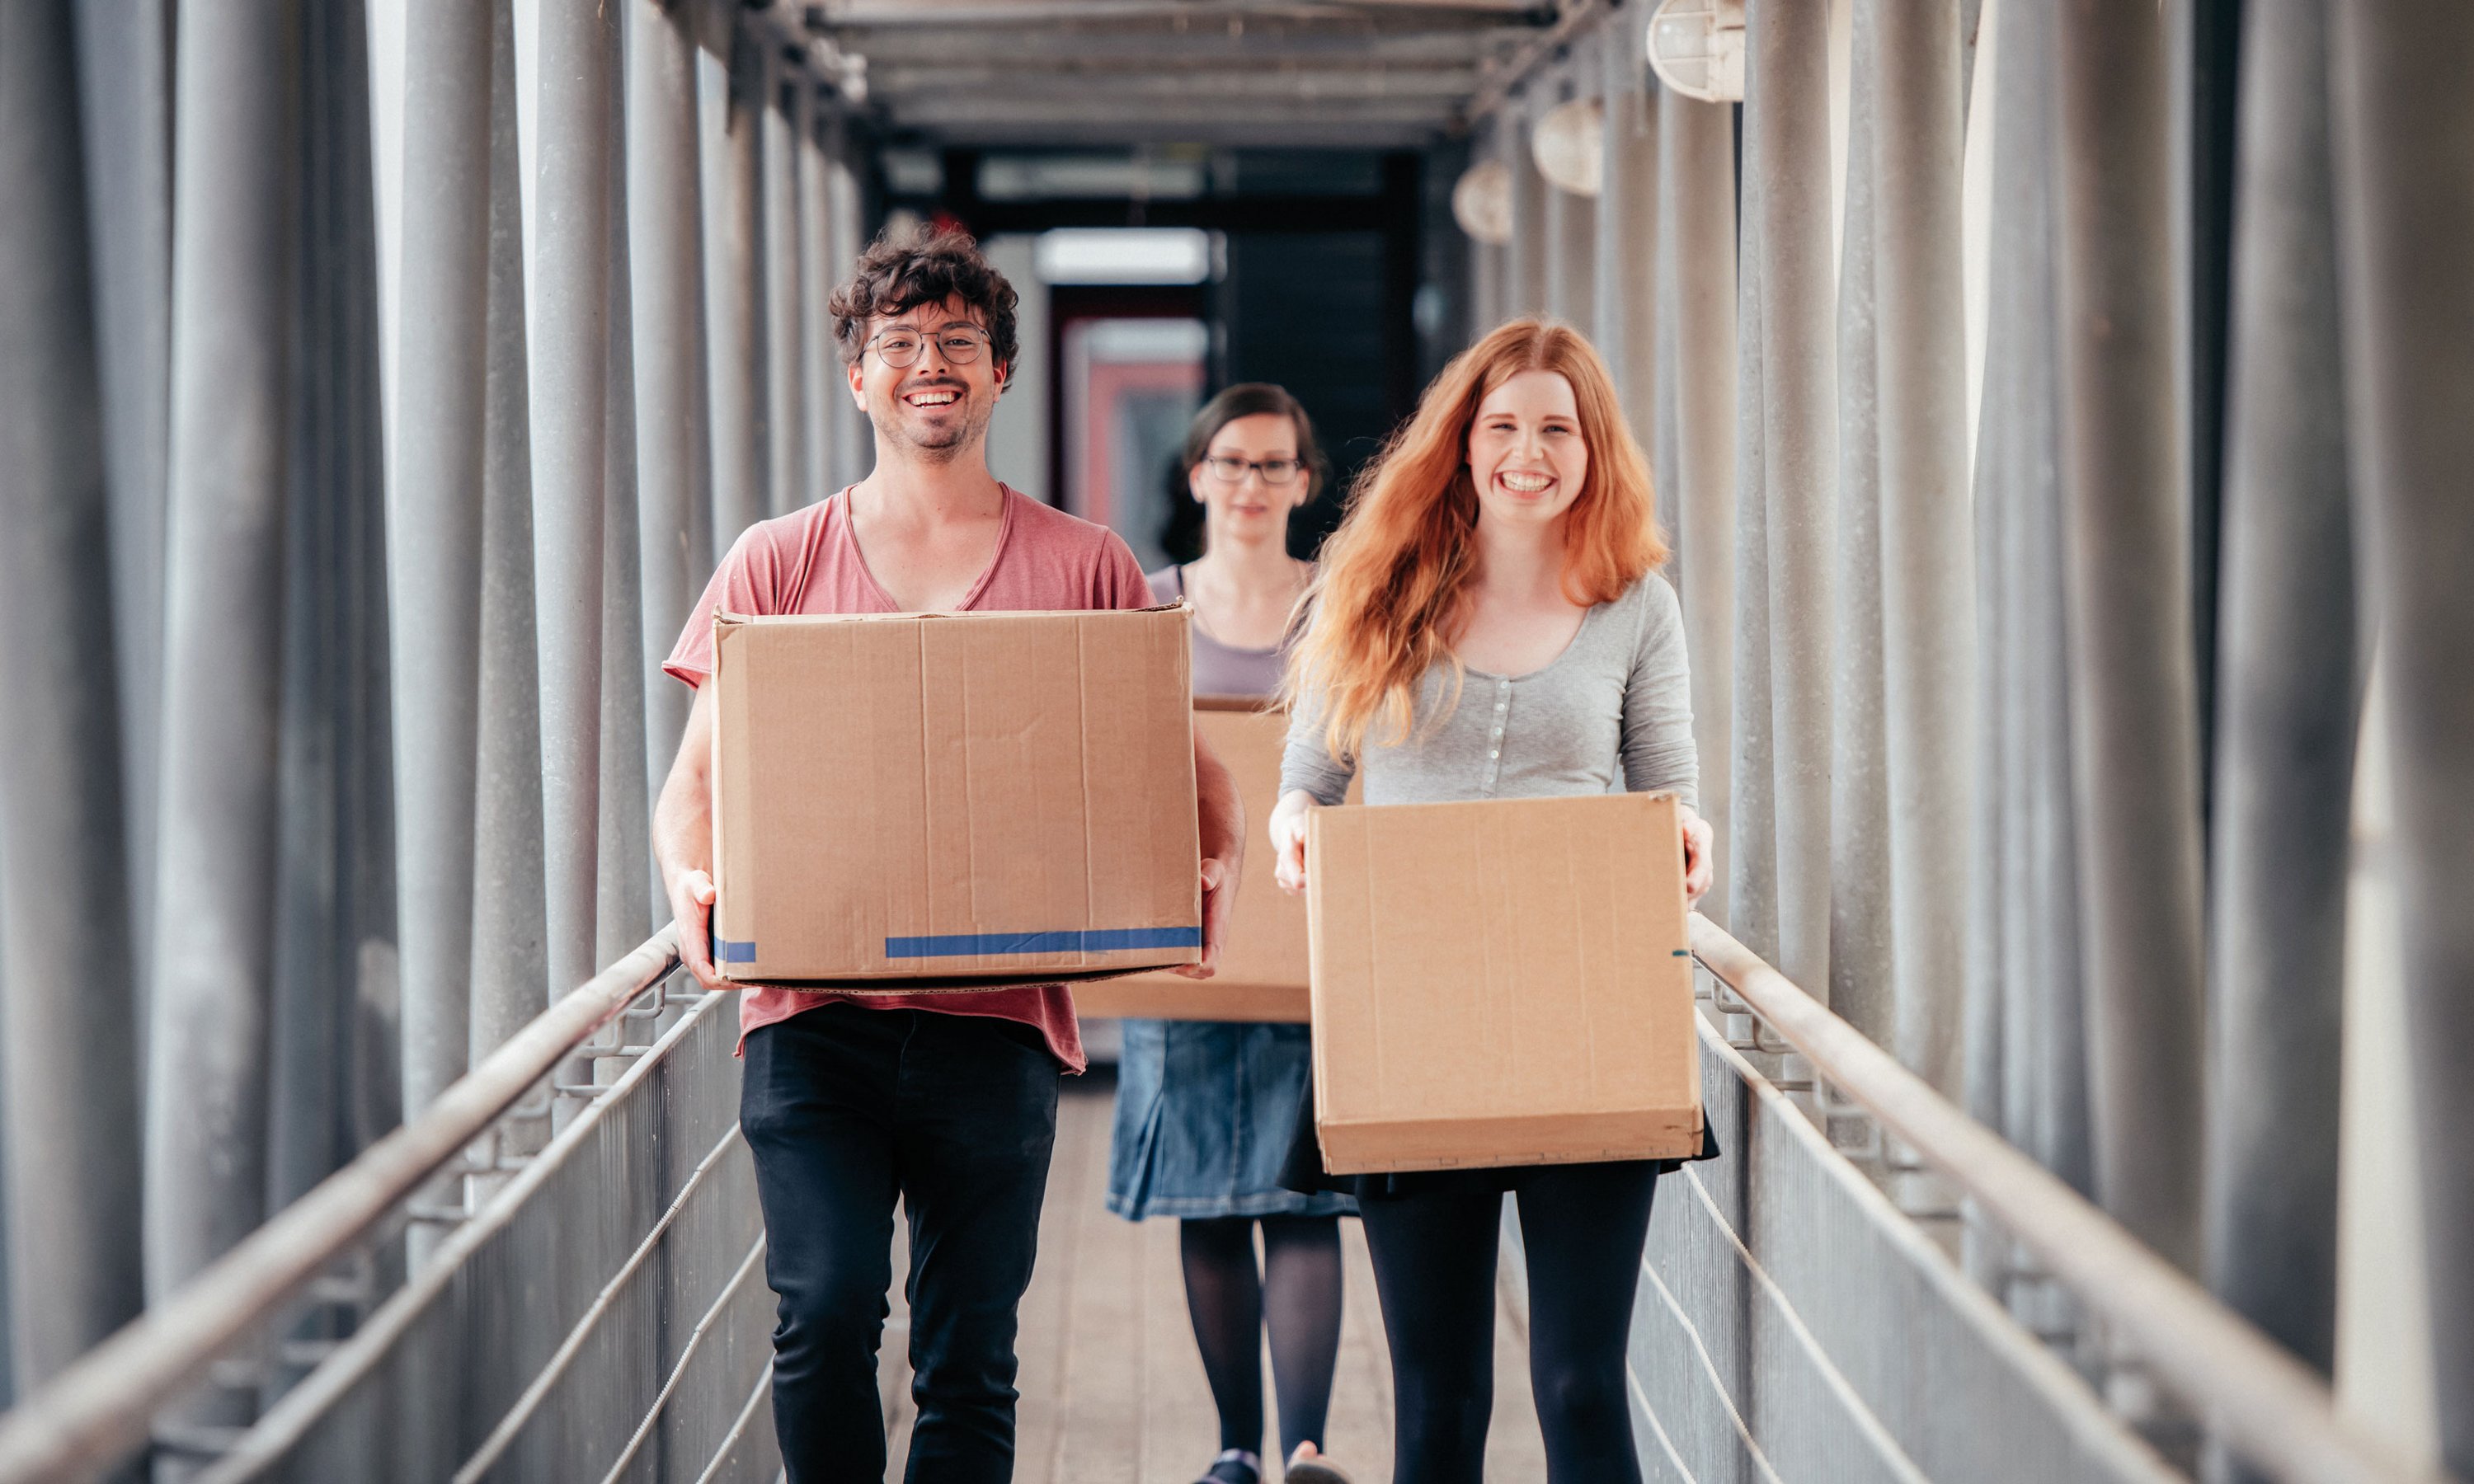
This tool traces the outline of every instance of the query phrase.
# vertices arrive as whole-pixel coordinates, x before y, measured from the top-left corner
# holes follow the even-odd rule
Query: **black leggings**
[[[1221,1448],[1258,1451],[1265,1430],[1260,1360],[1264,1332],[1269,1329],[1283,1457],[1302,1442],[1322,1444],[1333,1381],[1341,1327],[1342,1260],[1337,1216],[1268,1215],[1260,1218],[1264,1248],[1258,1272],[1254,1240],[1255,1217],[1187,1219],[1180,1223],[1180,1252],[1191,1317],[1221,1423]]]
[[[1637,1484],[1641,1477],[1633,1437],[1625,1371],[1627,1344],[1657,1172],[1648,1162],[1551,1166],[1529,1174],[1517,1197],[1528,1276],[1531,1376],[1551,1484]],[[1501,1196],[1493,1191],[1369,1198],[1360,1204],[1394,1369],[1395,1402],[1395,1484],[1480,1484],[1492,1397],[1493,1335]]]

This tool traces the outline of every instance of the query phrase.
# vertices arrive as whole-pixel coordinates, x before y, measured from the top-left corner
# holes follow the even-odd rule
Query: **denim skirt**
[[[1114,1114],[1107,1208],[1131,1221],[1154,1215],[1192,1218],[1351,1214],[1356,1202],[1339,1191],[1293,1191],[1280,1184],[1312,1068],[1308,1027],[1302,1025],[1125,1019]]]

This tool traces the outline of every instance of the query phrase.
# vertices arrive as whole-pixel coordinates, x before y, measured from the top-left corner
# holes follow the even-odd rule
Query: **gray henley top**
[[[1544,668],[1514,679],[1467,670],[1457,706],[1439,721],[1436,714],[1450,697],[1451,664],[1439,662],[1419,682],[1409,738],[1394,746],[1371,740],[1363,748],[1364,802],[1382,804],[1631,792],[1675,791],[1687,805],[1696,805],[1697,761],[1691,728],[1688,673],[1679,599],[1664,579],[1651,573],[1615,599],[1590,607],[1567,648]],[[1341,803],[1355,768],[1328,754],[1322,721],[1311,705],[1301,707],[1287,735],[1280,791],[1304,790],[1324,805]]]

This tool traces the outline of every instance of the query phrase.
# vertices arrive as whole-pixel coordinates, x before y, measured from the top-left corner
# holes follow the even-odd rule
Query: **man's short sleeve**
[[[1137,610],[1158,606],[1158,601],[1137,560],[1122,538],[1112,531],[1105,533],[1097,579],[1096,609]]]
[[[712,675],[715,662],[713,629],[715,613],[767,614],[779,611],[776,553],[761,523],[744,532],[712,576],[704,591],[691,610],[677,643],[663,667],[665,672],[691,687],[698,687]]]

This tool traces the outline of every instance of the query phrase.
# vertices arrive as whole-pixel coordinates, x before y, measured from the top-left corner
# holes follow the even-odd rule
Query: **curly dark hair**
[[[958,299],[982,317],[990,337],[990,355],[1004,367],[1008,381],[1017,357],[1017,293],[1004,275],[988,263],[971,235],[956,228],[925,225],[901,237],[881,237],[861,253],[850,277],[833,292],[827,303],[840,355],[846,364],[857,362],[864,351],[871,319],[902,314],[921,304]]]

